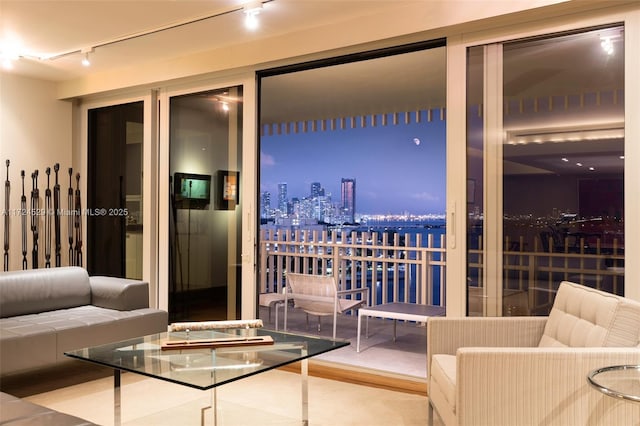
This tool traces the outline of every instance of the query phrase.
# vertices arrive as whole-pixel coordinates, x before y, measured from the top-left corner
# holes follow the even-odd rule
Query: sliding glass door
[[[171,320],[219,320],[240,318],[241,253],[242,243],[240,180],[242,176],[242,86],[227,88],[169,97],[169,311]]]
[[[624,174],[625,142],[624,91],[624,27],[620,24],[521,40],[472,47],[468,49],[467,119],[468,309],[469,315],[547,315],[561,280],[568,280],[616,294],[624,294],[625,259]]]

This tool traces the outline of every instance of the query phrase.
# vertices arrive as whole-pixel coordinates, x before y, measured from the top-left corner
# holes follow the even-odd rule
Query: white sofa
[[[549,317],[457,318],[430,318],[427,324],[427,361],[429,388],[429,424],[433,424],[434,408],[445,425],[482,425],[499,426],[554,425],[640,425],[640,405],[606,396],[590,386],[585,377],[594,369],[612,365],[640,365],[640,303],[614,295],[569,282],[562,282]]]

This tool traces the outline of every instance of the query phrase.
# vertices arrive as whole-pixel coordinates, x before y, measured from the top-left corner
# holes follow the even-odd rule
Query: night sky
[[[261,137],[261,192],[271,192],[272,208],[277,204],[277,183],[286,182],[288,186],[288,198],[309,196],[311,182],[320,182],[327,193],[331,192],[333,204],[340,201],[340,178],[356,178],[356,212],[360,214],[400,214],[406,212],[413,214],[442,214],[445,210],[445,169],[446,157],[445,122],[435,119],[431,122],[424,120],[420,123],[402,124],[349,129],[342,129]]]

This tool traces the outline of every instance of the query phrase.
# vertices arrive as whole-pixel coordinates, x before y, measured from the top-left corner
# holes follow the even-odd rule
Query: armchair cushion
[[[576,284],[564,281],[560,285],[542,337],[539,343],[539,347],[622,347],[637,346],[640,339],[640,332],[637,327],[640,322],[640,304],[618,296]]]
[[[438,387],[444,396],[447,402],[451,407],[455,407],[456,391],[456,355],[451,355],[440,354],[434,355],[434,359],[432,364],[431,379],[437,383]]]

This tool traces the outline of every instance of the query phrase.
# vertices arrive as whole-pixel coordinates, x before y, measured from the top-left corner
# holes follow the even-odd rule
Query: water
[[[351,228],[358,232],[377,232],[380,239],[383,233],[393,234],[398,233],[401,238],[409,238],[409,246],[415,246],[416,236],[421,235],[422,246],[426,246],[429,234],[433,234],[434,247],[441,248],[441,236],[446,234],[445,219],[440,219],[420,221],[381,221],[375,222],[369,221],[366,226],[362,226]],[[382,303],[382,279],[384,271],[378,269],[375,280],[375,293],[372,288],[372,271],[367,271],[367,285],[375,295],[377,303]],[[410,295],[409,299],[411,303],[416,303],[416,265],[409,265],[410,283],[409,289]],[[393,270],[388,270],[387,300],[393,301]],[[404,300],[404,281],[407,270],[399,270],[399,300]],[[434,304],[439,304],[441,295],[439,285],[434,285],[432,296]],[[440,282],[440,268],[432,268],[434,284]],[[440,253],[434,253],[434,260],[440,260]],[[393,241],[393,235],[389,235],[389,241]],[[348,273],[347,286],[350,286]],[[412,253],[411,258],[416,258]]]

